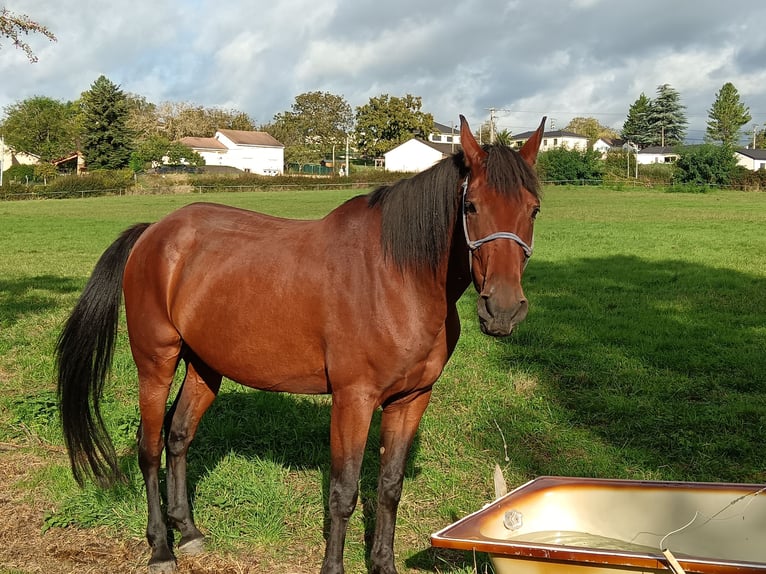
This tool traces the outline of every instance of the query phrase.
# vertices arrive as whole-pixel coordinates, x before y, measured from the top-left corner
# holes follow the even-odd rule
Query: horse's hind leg
[[[139,375],[139,401],[141,420],[138,436],[138,459],[146,487],[148,514],[146,535],[151,548],[149,568],[151,574],[166,574],[176,571],[175,559],[168,545],[167,528],[162,511],[159,481],[159,472],[163,447],[162,432],[167,400],[175,371],[180,344],[180,340],[175,346],[169,346],[164,360],[158,359],[159,354],[143,353],[133,344],[133,352]]]
[[[180,532],[179,551],[188,554],[195,554],[203,550],[204,535],[195,527],[190,510],[187,492],[187,454],[189,446],[193,439],[201,417],[214,400],[220,387],[222,376],[211,369],[196,357],[191,357],[187,362],[187,372],[181,389],[172,409],[166,419],[166,424],[168,517]]]

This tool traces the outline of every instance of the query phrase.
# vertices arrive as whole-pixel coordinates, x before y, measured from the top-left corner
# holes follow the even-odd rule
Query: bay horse
[[[137,368],[140,415],[138,457],[148,500],[147,539],[152,549],[148,567],[152,574],[175,572],[177,560],[169,545],[160,491],[161,452],[166,449],[167,521],[180,532],[179,553],[202,552],[204,538],[193,522],[187,494],[186,455],[201,418],[217,395],[223,376],[252,388],[280,392],[332,395],[330,434],[329,526],[321,574],[341,574],[347,523],[357,501],[360,469],[373,412],[381,407],[377,516],[369,562],[371,573],[395,574],[393,546],[395,524],[407,456],[434,385],[454,349],[461,330],[455,303],[472,281],[479,294],[477,308],[481,330],[491,336],[507,336],[528,312],[520,278],[532,251],[533,225],[540,206],[539,185],[534,168],[545,120],[518,152],[502,145],[480,147],[462,115],[460,132],[462,149],[421,173],[347,201],[319,220],[290,220],[220,205],[197,203],[176,210],[156,223],[131,226],[103,253],[59,337],[57,347],[59,408],[74,478],[81,484],[89,475],[105,486],[120,477],[118,461],[100,413],[100,399],[113,355],[122,297],[131,351]],[[171,409],[165,410],[175,372],[182,360],[187,371]]]

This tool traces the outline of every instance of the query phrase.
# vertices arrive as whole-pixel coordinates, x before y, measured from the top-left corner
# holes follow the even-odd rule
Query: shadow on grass
[[[10,327],[26,316],[43,313],[60,305],[57,296],[77,292],[82,289],[82,281],[76,278],[47,275],[41,275],[8,280],[0,278],[0,327]]]
[[[318,469],[321,473],[325,539],[329,531],[330,432],[330,401],[288,394],[257,391],[228,390],[224,388],[204,416],[188,456],[188,476],[189,493],[195,493],[197,483],[228,454],[233,453],[244,457],[266,460],[291,469],[305,470]],[[361,471],[359,495],[363,510],[365,553],[369,557],[375,524],[379,462],[380,410],[374,414],[370,427]],[[413,444],[405,473],[405,477],[413,477],[418,473],[413,461],[418,449],[417,436]]]
[[[543,384],[540,393],[566,417],[567,424],[595,436],[599,442],[625,458],[625,466],[651,473],[660,473],[664,479],[741,482],[764,481],[762,446],[766,440],[766,278],[682,261],[648,262],[637,257],[619,256],[531,266],[525,282],[531,313],[518,335],[497,345],[501,351],[494,355],[495,364],[506,371],[513,365],[531,370]],[[562,465],[562,442],[556,437],[530,433],[520,438],[514,454],[527,463],[524,472],[528,475],[599,472],[582,463]],[[501,422],[512,429],[520,414],[508,411]]]

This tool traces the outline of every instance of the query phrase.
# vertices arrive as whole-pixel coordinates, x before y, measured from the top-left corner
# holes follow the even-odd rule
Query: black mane
[[[392,258],[400,267],[411,266],[417,268],[437,269],[449,247],[459,203],[459,186],[468,174],[462,151],[458,151],[427,170],[416,175],[389,185],[379,187],[368,195],[368,207],[380,206],[382,214],[382,228],[381,237],[384,253]],[[503,145],[484,146],[488,153],[487,164],[487,175],[490,185],[502,193],[519,196],[522,186],[539,198],[540,188],[535,171],[521,157],[519,153]]]

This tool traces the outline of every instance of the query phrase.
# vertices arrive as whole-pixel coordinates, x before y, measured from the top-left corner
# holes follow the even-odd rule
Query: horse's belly
[[[282,371],[273,369],[260,369],[256,366],[251,370],[238,372],[234,370],[222,373],[229,379],[249,387],[262,390],[277,392],[285,392],[303,394],[326,394],[330,392],[324,369],[314,373],[293,371],[286,370]]]

